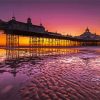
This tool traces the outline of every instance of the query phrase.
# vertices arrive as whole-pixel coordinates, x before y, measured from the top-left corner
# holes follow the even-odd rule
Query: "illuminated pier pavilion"
[[[23,22],[16,21],[15,17],[11,17],[13,18],[10,21],[6,22],[5,22],[1,20],[0,21],[0,30],[3,30],[3,32],[6,36],[6,47],[9,48],[15,48],[20,46],[20,37],[28,37],[29,39],[29,47],[56,47],[60,47],[77,46],[99,46],[100,44],[100,39],[94,39],[92,38],[88,39],[76,37],[74,37],[62,35],[58,33],[56,33],[45,31],[45,27],[41,24],[39,26],[37,25],[33,25],[30,18],[27,19],[27,23],[23,23]],[[87,33],[89,33],[89,30],[86,30]]]

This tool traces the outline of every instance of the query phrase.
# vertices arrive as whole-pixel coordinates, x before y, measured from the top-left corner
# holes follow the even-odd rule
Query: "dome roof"
[[[80,35],[80,36],[84,37],[93,35],[90,31],[88,27],[87,27],[84,33]]]
[[[86,39],[92,39],[96,37],[96,34],[91,33],[89,29],[90,28],[86,28],[85,32],[79,36],[81,37],[79,38]]]
[[[27,18],[27,22],[28,24],[32,24],[31,19],[32,18]]]

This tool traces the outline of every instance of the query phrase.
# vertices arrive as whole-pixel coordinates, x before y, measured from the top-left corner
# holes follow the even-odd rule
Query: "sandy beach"
[[[23,98],[23,100],[100,100],[100,58],[98,54],[93,52],[86,51],[82,51],[81,53],[65,56],[57,57],[50,57],[43,59],[43,61],[38,64],[37,64],[36,68],[39,68],[40,71],[34,71],[34,73],[29,72],[31,73],[30,74],[35,77],[32,77],[32,81],[25,87],[24,86],[21,90],[21,94]]]

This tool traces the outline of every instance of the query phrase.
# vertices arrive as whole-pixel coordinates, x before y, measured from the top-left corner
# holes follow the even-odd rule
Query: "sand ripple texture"
[[[35,70],[32,74],[32,79],[27,85],[22,88],[21,88],[20,92],[23,100],[100,100],[100,57],[94,54],[74,54],[76,55],[57,57],[49,57],[45,58],[34,67],[39,69],[38,70],[38,71]],[[91,55],[93,56],[88,56]]]

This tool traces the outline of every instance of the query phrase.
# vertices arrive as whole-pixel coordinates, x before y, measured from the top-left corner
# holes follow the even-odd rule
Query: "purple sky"
[[[45,27],[50,31],[54,31],[55,32],[57,31],[62,33],[65,34],[70,33],[68,34],[76,35],[80,34],[84,31],[87,26],[91,29],[92,32],[97,32],[95,33],[100,34],[100,0],[0,0],[0,19],[7,20],[11,19],[13,12],[16,17],[16,20],[22,21],[26,22],[27,17],[31,17],[32,19],[33,24],[39,24],[41,21]]]

